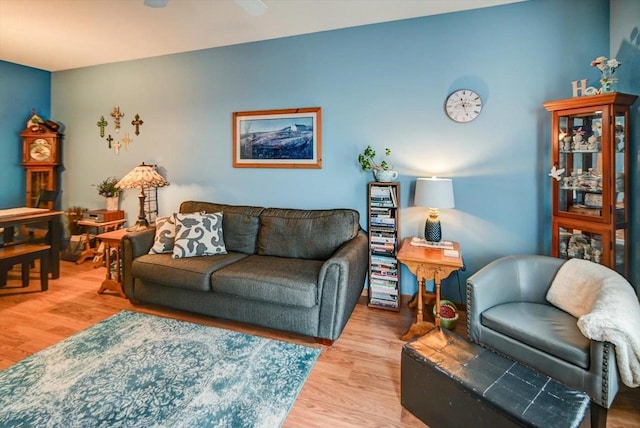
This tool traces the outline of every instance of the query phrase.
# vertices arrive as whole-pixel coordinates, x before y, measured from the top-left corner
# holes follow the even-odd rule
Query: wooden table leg
[[[436,269],[434,272],[434,280],[436,292],[435,313],[435,326],[438,327],[441,325],[440,307],[441,279],[440,274],[440,270]]]
[[[111,263],[110,256],[110,245],[105,242],[105,248],[106,274],[106,278],[102,283],[98,292],[99,295],[105,291],[113,291],[117,293],[120,297],[126,298],[126,297],[122,289],[122,286],[120,282],[119,273],[120,272],[116,273],[116,279],[112,279],[111,274],[110,267]],[[116,263],[117,265],[117,270],[119,271],[120,265],[119,261],[120,255],[118,250]]]
[[[408,331],[400,338],[403,340],[408,340],[417,335],[423,335],[434,328],[434,324],[430,322],[424,321],[424,316],[423,309],[424,305],[423,300],[423,290],[426,289],[426,280],[422,277],[418,281],[417,306],[417,311],[416,322],[412,324]]]
[[[83,263],[86,259],[94,256],[94,252],[90,244],[90,226],[82,226],[85,227],[86,232],[85,243],[85,248],[84,250],[76,262],[78,265]]]

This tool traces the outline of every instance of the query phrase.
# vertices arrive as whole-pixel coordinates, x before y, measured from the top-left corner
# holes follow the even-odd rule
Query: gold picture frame
[[[233,112],[233,167],[238,168],[314,168],[318,169],[322,167],[321,122],[321,107],[316,107],[302,108],[237,112]]]

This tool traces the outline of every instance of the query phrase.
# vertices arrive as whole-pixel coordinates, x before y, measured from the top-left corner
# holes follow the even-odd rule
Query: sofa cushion
[[[195,201],[186,201],[181,204],[179,211],[182,213],[197,212],[206,212],[208,213],[223,212],[223,232],[225,245],[228,251],[240,252],[248,254],[255,254],[256,250],[259,225],[259,217],[264,208],[260,207],[242,206],[238,206]]]
[[[300,306],[308,308],[317,305],[317,282],[323,261],[284,258],[265,256],[252,255],[222,269],[214,272],[211,276],[211,287],[213,291],[253,300],[292,306]]]
[[[155,234],[154,243],[148,254],[159,254],[171,252],[173,251],[175,236],[175,214],[170,216],[160,217],[156,218],[155,224],[156,228]]]
[[[260,217],[260,229],[258,235],[258,255],[321,260],[326,260],[343,244],[356,236],[359,229],[359,215],[357,211],[348,209],[320,210],[301,210],[268,208],[263,211]]]
[[[589,352],[590,344],[589,339],[582,335],[577,326],[577,319],[551,305],[525,302],[516,302],[497,305],[483,312],[481,316],[481,321],[483,325],[505,335],[587,370],[589,369]]]
[[[222,226],[223,213],[191,213],[189,214],[179,213],[175,215],[176,228],[173,252],[173,258],[180,258],[211,255],[227,254],[227,252],[224,241]]]
[[[246,257],[246,254],[233,252],[222,255],[173,259],[171,254],[149,254],[140,256],[134,260],[131,267],[132,275],[145,281],[149,281],[173,287],[202,291],[211,291],[210,277],[213,272]]]

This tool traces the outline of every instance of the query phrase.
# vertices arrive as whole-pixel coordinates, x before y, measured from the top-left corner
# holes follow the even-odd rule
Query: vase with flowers
[[[591,61],[591,66],[599,69],[601,73],[601,77],[600,81],[601,85],[601,92],[604,93],[615,92],[618,80],[615,76],[615,71],[623,64],[614,58],[608,59],[603,56],[601,56]]]
[[[117,211],[118,209],[119,196],[121,192],[121,188],[115,187],[119,180],[115,177],[110,177],[105,179],[97,185],[94,186],[97,187],[99,195],[105,197],[106,205],[106,210],[111,211]]]

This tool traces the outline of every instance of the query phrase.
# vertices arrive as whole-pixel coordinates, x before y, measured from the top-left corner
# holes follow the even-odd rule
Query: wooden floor
[[[325,346],[285,423],[285,427],[425,427],[420,421],[400,406],[400,358],[403,341],[398,338],[410,325],[413,315],[406,307],[399,313],[367,308],[362,301],[356,308],[341,337],[330,348]],[[28,288],[20,288],[20,271],[16,269],[10,273],[8,286],[0,291],[0,369],[6,368],[31,354],[41,350],[124,309],[170,317],[318,347],[312,340],[304,337],[153,306],[134,306],[127,300],[113,295],[96,293],[105,274],[105,268],[92,269],[92,262],[88,261],[79,266],[70,262],[62,262],[60,279],[49,281],[49,291],[40,293],[37,269],[32,271],[32,281]],[[634,389],[623,387],[609,412],[608,427],[640,427],[640,388]],[[458,326],[458,333],[465,334],[465,319]]]

